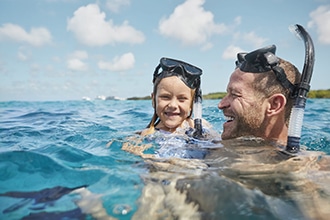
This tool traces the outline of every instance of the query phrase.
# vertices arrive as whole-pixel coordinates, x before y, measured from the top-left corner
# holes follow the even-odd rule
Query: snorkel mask
[[[157,78],[164,78],[172,76],[176,76],[180,78],[189,88],[194,89],[200,87],[200,76],[202,75],[202,71],[201,69],[197,67],[182,61],[164,57],[160,59],[160,63],[156,68],[153,75],[153,84]],[[159,70],[161,67],[162,71],[160,73]]]
[[[240,70],[244,72],[259,73],[263,73],[268,72],[272,70],[274,73],[278,81],[285,89],[289,89],[291,96],[294,97],[296,92],[296,86],[294,85],[288,80],[284,71],[279,65],[280,59],[275,55],[276,49],[276,45],[272,45],[247,53],[238,53],[237,56],[236,67],[240,69]]]
[[[172,76],[176,76],[180,78],[190,89],[195,89],[194,105],[193,109],[194,119],[194,131],[189,134],[196,138],[202,138],[202,119],[201,121],[202,115],[202,94],[200,86],[201,82],[200,76],[202,75],[202,69],[185,62],[178,60],[164,57],[160,59],[160,63],[155,69],[153,76],[153,83],[155,83],[156,79],[160,79]],[[159,71],[161,67],[162,71]]]

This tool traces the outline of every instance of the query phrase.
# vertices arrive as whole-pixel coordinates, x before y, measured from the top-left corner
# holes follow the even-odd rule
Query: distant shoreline
[[[309,91],[308,96],[308,98],[330,98],[330,89],[326,89],[328,90],[313,90]],[[203,99],[207,100],[208,99],[222,99],[226,94],[226,92],[216,92],[214,93],[210,93],[203,95]],[[151,96],[146,96],[144,97],[135,97],[127,98],[127,100],[150,100],[151,98]]]

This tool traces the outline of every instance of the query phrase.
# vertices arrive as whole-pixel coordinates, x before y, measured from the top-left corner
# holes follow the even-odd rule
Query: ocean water
[[[144,128],[149,122],[153,113],[150,101],[98,101],[25,102],[0,102],[0,219],[142,219],[180,219],[181,217],[207,219],[272,219],[300,219],[305,219],[301,202],[305,198],[284,196],[282,188],[268,189],[270,183],[266,181],[253,181],[246,177],[242,182],[242,173],[237,172],[237,162],[235,158],[235,169],[229,169],[232,159],[241,155],[264,155],[251,165],[251,161],[245,165],[243,170],[250,166],[265,169],[265,164],[273,164],[280,160],[265,159],[264,152],[273,152],[272,148],[260,148],[260,141],[255,141],[259,148],[250,148],[242,150],[242,142],[216,143],[210,150],[204,141],[193,145],[207,150],[210,157],[204,160],[179,160],[147,158],[122,150],[123,144],[127,143],[127,137],[135,136],[135,132]],[[330,99],[309,99],[306,105],[301,143],[310,152],[324,152],[324,158],[330,154]],[[224,120],[222,112],[217,109],[218,100],[203,100],[203,117],[213,125],[214,129],[221,133]],[[330,185],[328,171],[323,179],[317,179],[325,185]],[[272,179],[278,187],[278,175]],[[310,178],[311,171],[305,175]],[[231,147],[240,151],[231,151]],[[326,171],[330,165],[324,165]],[[327,193],[328,187],[323,192]]]

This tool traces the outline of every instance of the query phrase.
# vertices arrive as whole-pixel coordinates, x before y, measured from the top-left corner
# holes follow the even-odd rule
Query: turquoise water
[[[1,169],[0,178],[0,219],[94,219],[91,215],[87,214],[75,204],[82,196],[71,192],[78,188],[85,187],[95,195],[99,195],[99,199],[107,214],[118,219],[131,219],[140,207],[138,202],[146,185],[146,181],[142,177],[148,176],[150,169],[150,163],[146,163],[144,159],[121,149],[126,137],[130,136],[147,125],[153,113],[150,101],[65,101],[61,102],[0,102],[0,165]],[[313,99],[307,101],[301,143],[311,151],[322,151],[330,155],[330,99]],[[218,100],[203,100],[203,117],[211,123],[217,131],[221,132],[224,119],[222,113],[217,108]],[[235,216],[234,211],[237,207],[233,205],[227,216],[232,218],[249,219],[266,219],[269,213],[257,214],[248,209]],[[225,187],[227,180],[222,180],[221,174],[218,181]]]

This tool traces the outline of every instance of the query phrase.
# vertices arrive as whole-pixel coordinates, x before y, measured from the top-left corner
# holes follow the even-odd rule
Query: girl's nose
[[[178,106],[177,101],[175,98],[172,98],[169,103],[168,106],[168,107],[172,108],[176,108]]]

